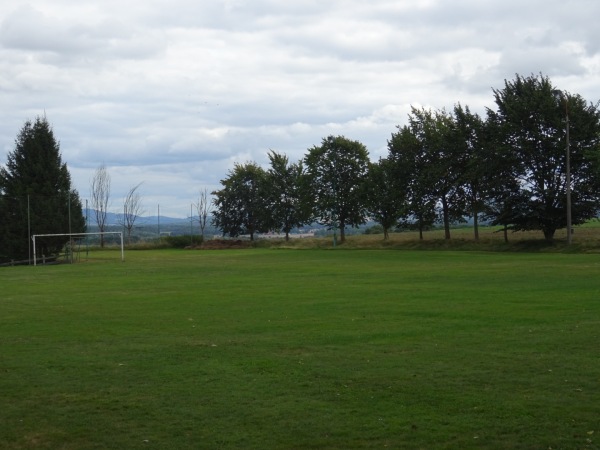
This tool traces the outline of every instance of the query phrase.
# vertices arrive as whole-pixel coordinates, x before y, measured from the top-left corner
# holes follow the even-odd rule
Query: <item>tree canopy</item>
[[[268,155],[270,162],[270,167],[267,172],[268,207],[271,214],[273,229],[284,232],[286,240],[288,240],[290,231],[310,221],[310,204],[306,194],[307,190],[306,177],[301,161],[291,164],[287,156],[271,150]]]
[[[15,149],[8,154],[6,166],[0,169],[0,259],[5,261],[28,259],[32,253],[31,244],[31,236],[35,234],[55,234],[84,232],[85,224],[81,201],[77,192],[72,186],[70,174],[66,164],[62,160],[59,147],[51,127],[45,117],[39,117],[33,122],[27,121],[19,133],[15,141]],[[50,255],[58,252],[70,238],[67,237],[36,239],[38,254]]]
[[[348,139],[342,136],[330,136],[323,139],[320,146],[315,146],[309,150],[304,160],[307,167],[307,171],[314,200],[314,214],[318,222],[331,228],[340,230],[340,241],[344,243],[346,226],[356,226],[365,223],[367,217],[363,183],[367,176],[369,160],[368,151],[362,143]]]
[[[235,218],[249,207],[261,229],[290,231],[293,227],[315,221],[339,232],[343,243],[346,227],[356,227],[371,219],[381,224],[386,238],[394,226],[418,228],[423,239],[423,231],[438,223],[443,224],[446,239],[450,239],[450,225],[472,218],[476,240],[480,217],[495,225],[503,225],[506,239],[508,230],[541,230],[547,240],[553,240],[556,230],[567,226],[567,210],[571,211],[574,225],[598,216],[600,209],[600,112],[597,104],[587,103],[581,96],[560,91],[543,75],[525,77],[518,75],[514,80],[506,81],[503,89],[493,89],[496,109],[488,108],[483,118],[458,102],[451,111],[412,107],[405,126],[399,126],[388,142],[388,154],[377,162],[370,162],[368,151],[362,143],[339,136],[327,136],[318,146],[310,147],[301,162],[291,164],[285,155],[273,152],[269,154],[271,166],[265,177],[256,164],[249,172],[257,180],[266,180],[253,187],[254,196],[245,193],[255,183],[248,180],[238,185],[242,167],[238,165],[223,183],[226,188],[217,192],[215,224],[231,235],[260,228]],[[571,209],[567,208],[567,192],[571,192]]]
[[[511,174],[520,188],[520,204],[513,205],[512,225],[515,230],[541,229],[547,240],[552,240],[557,229],[566,227],[567,135],[569,131],[569,144],[573,224],[580,224],[597,215],[599,208],[599,182],[594,160],[599,150],[600,136],[600,112],[597,104],[589,104],[580,96],[558,91],[548,78],[541,75],[527,77],[517,76],[515,80],[506,81],[503,89],[494,91],[497,110],[492,114],[499,128],[498,145],[512,163]]]
[[[375,163],[370,163],[367,177],[365,183],[365,198],[368,216],[381,225],[385,240],[389,239],[389,232],[397,226],[400,220],[406,213],[408,207],[407,202],[407,189],[401,173],[393,160],[383,158]]]
[[[243,234],[249,234],[252,241],[257,232],[268,231],[272,224],[270,213],[268,209],[268,203],[266,179],[266,172],[254,162],[244,164],[236,164],[225,179],[221,180],[222,189],[212,192],[215,209],[213,213],[213,225],[221,230],[224,234],[234,237]]]

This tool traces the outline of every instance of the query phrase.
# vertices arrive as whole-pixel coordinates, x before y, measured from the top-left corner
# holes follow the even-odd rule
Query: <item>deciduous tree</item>
[[[128,243],[131,243],[131,234],[135,223],[145,212],[143,207],[141,195],[139,189],[142,183],[140,183],[130,188],[123,202],[123,212],[119,219],[120,224],[127,230],[127,235]]]
[[[321,224],[326,225],[333,229],[340,228],[340,242],[345,242],[345,226],[357,227],[361,224],[365,223],[367,215],[363,186],[367,175],[369,158],[367,149],[361,142],[350,140],[342,136],[330,136],[323,139],[321,145],[310,149],[304,160],[306,165],[314,200],[314,215]]]
[[[456,148],[455,154],[458,177],[457,182],[462,188],[466,210],[473,219],[474,240],[479,240],[479,217],[485,211],[486,200],[490,190],[490,177],[494,175],[488,171],[489,166],[486,164],[489,153],[490,141],[486,127],[486,122],[477,114],[472,113],[468,107],[457,104],[454,108],[452,118],[453,122],[452,131],[453,137],[452,141]]]
[[[369,164],[369,170],[365,185],[365,190],[367,210],[370,217],[382,226],[384,236],[384,240],[388,240],[390,229],[395,228],[398,224],[400,219],[405,215],[408,208],[407,191],[407,186],[401,172],[393,159],[380,159],[378,162]]]
[[[234,169],[229,172],[227,177],[221,181],[222,189],[212,192],[214,209],[213,216],[213,225],[227,235],[234,237],[243,234],[249,234],[252,241],[256,233],[267,231],[271,228],[272,222],[268,208],[266,174],[264,170],[254,162],[244,164],[235,164]]]
[[[423,241],[423,232],[433,226],[436,220],[436,198],[429,186],[427,171],[428,160],[417,136],[408,125],[397,128],[398,132],[393,134],[388,143],[388,159],[394,162],[402,188],[406,189],[407,199],[407,208],[401,226],[409,228],[416,228],[419,232],[419,238]]]
[[[95,219],[100,233],[105,233],[110,196],[111,179],[105,165],[101,164],[96,170],[91,180],[90,189],[91,197],[91,201]],[[104,247],[104,235],[100,234],[100,239],[101,247]]]
[[[594,166],[593,155],[597,154],[600,138],[600,113],[597,105],[586,102],[580,95],[572,94],[556,95],[557,90],[548,78],[542,75],[525,77],[518,75],[511,81],[506,81],[503,89],[493,90],[497,107],[496,115],[501,129],[503,146],[511,152],[511,159],[515,162],[514,173],[523,194],[519,198],[527,198],[526,204],[518,205],[522,215],[513,218],[513,227],[518,230],[540,229],[547,240],[552,240],[556,230],[566,226],[566,147],[567,114],[570,134],[570,166],[572,198],[572,224],[580,224],[597,215],[600,205],[598,176]]]
[[[211,203],[208,196],[208,189],[204,188],[200,192],[197,203],[196,202],[195,206],[198,216],[198,221],[200,230],[200,234],[203,239],[205,231],[212,210],[211,207]]]
[[[310,220],[310,206],[307,198],[304,179],[305,175],[302,162],[290,163],[287,156],[271,150],[268,155],[270,162],[270,167],[267,172],[268,207],[273,220],[273,228],[284,232],[286,241],[289,240],[289,234],[291,230],[304,224]]]

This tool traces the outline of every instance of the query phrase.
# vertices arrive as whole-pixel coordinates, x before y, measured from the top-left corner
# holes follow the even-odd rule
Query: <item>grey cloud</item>
[[[18,0],[0,4],[0,88],[4,120],[0,124],[0,150],[10,151],[23,121],[45,111],[61,143],[64,158],[72,169],[77,188],[87,194],[90,174],[103,161],[114,171],[116,198],[132,183],[142,181],[150,202],[168,202],[178,216],[203,184],[215,188],[235,162],[251,160],[267,165],[266,151],[273,148],[298,160],[327,134],[343,134],[366,144],[373,158],[382,155],[395,126],[404,123],[411,104],[442,108],[460,102],[480,113],[493,102],[492,90],[517,73],[526,74],[544,72],[566,90],[598,95],[598,32],[593,19],[600,12],[597,0],[545,1],[419,0],[332,1],[234,0],[90,0],[82,3],[69,0],[29,0],[29,8]]]
[[[579,56],[562,48],[531,48],[529,49],[516,49],[511,52],[507,52],[502,56],[497,69],[498,73],[508,74],[507,76],[511,78],[517,73],[527,75],[541,73],[551,77],[559,76],[561,77],[583,75],[586,71],[582,65]]]
[[[68,63],[73,60],[88,64],[101,58],[116,59],[142,59],[157,55],[164,50],[161,37],[154,30],[136,30],[115,19],[105,19],[93,24],[88,24],[44,13],[27,4],[13,11],[5,17],[0,26],[0,44],[6,48],[37,53],[43,62],[56,65]]]

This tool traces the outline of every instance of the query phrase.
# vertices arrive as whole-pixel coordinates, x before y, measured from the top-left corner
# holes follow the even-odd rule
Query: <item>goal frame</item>
[[[38,265],[37,264],[36,245],[36,237],[50,237],[69,236],[70,240],[73,237],[80,237],[94,235],[106,235],[115,234],[120,236],[121,261],[124,262],[124,247],[123,232],[92,232],[90,233],[72,233],[50,234],[40,234],[32,235],[33,247],[33,256],[34,266]]]

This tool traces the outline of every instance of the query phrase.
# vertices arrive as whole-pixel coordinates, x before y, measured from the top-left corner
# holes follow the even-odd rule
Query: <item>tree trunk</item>
[[[474,221],[474,237],[475,241],[479,241],[479,237],[478,220],[478,213],[476,209],[474,209],[473,219]]]
[[[507,243],[508,243],[508,227],[505,223],[503,231],[504,237],[504,242]]]
[[[544,228],[543,231],[545,239],[548,242],[552,242],[555,233],[555,229],[550,229]]]
[[[383,233],[384,231],[384,241],[387,241],[389,238],[389,228],[384,228]]]
[[[339,225],[340,233],[340,242],[341,244],[345,242],[345,223],[344,221],[340,221]]]
[[[443,216],[445,235],[445,239],[447,240],[451,239],[450,232],[449,210],[446,197],[442,195],[442,199]]]

